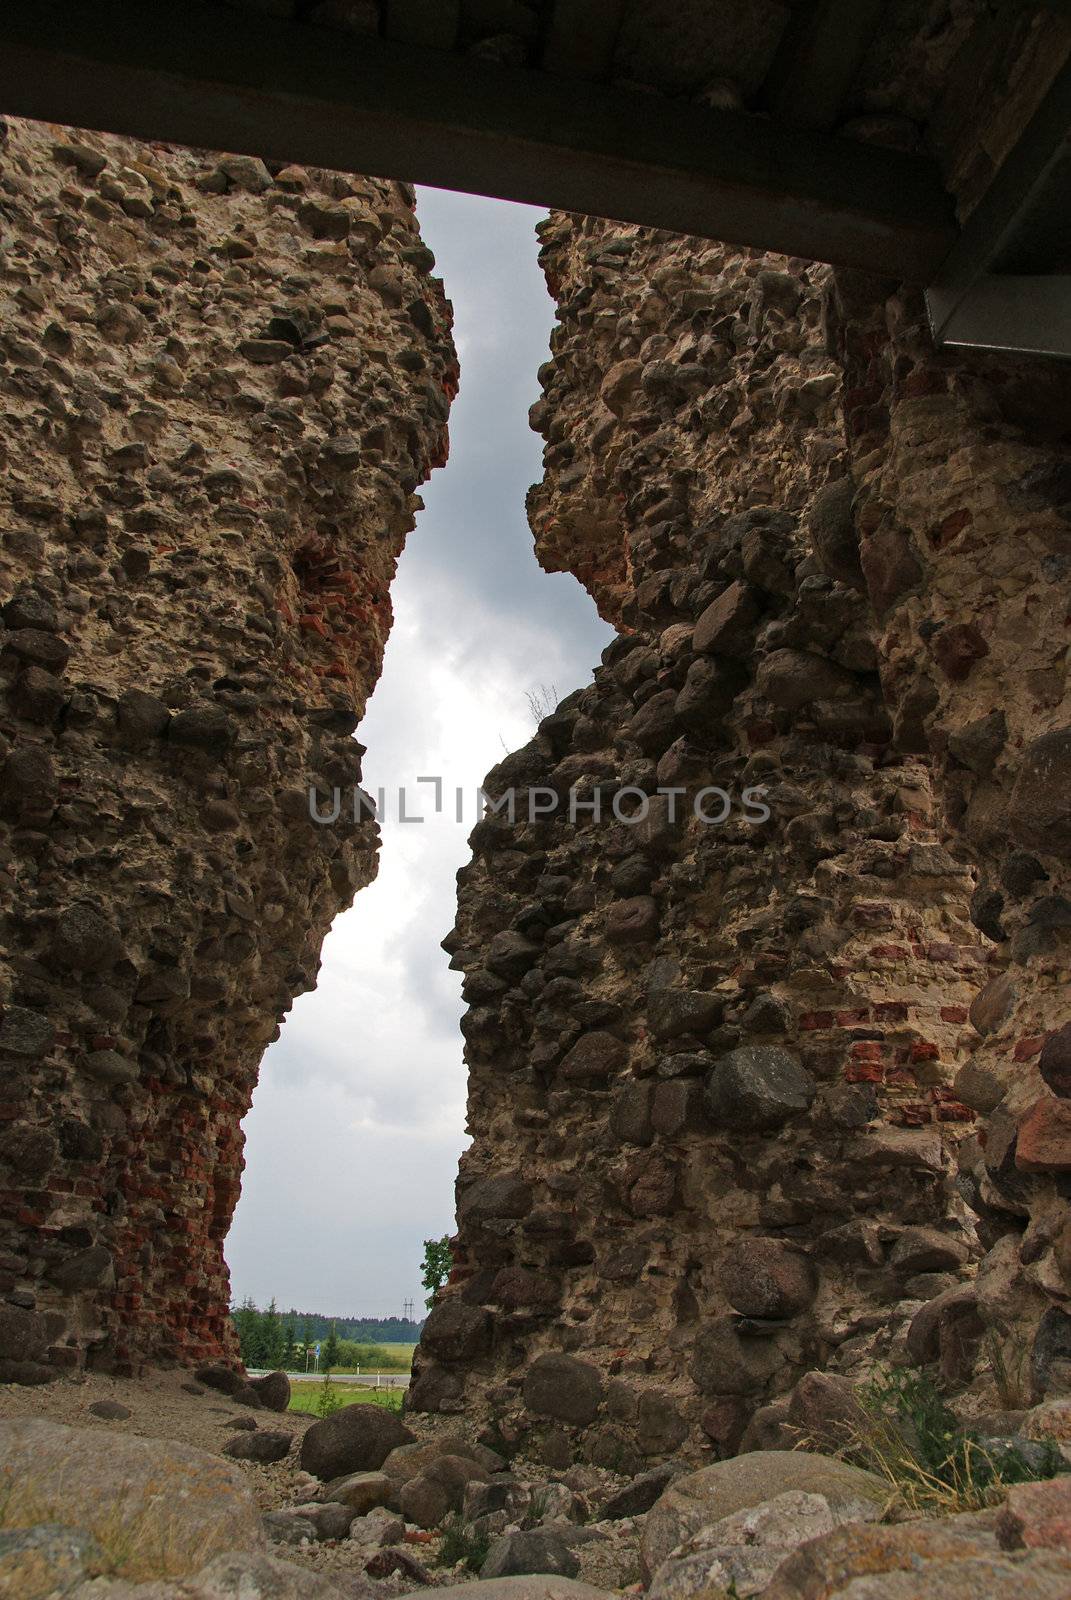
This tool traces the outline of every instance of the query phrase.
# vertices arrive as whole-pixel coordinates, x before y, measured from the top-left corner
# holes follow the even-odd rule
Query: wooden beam
[[[0,15],[0,108],[15,114],[133,135],[389,177],[591,214],[862,268],[889,277],[926,280],[956,237],[950,203],[931,164],[888,150],[786,128],[764,119],[591,84],[577,85],[550,75],[260,17],[252,27],[247,17],[195,0],[154,10],[150,26],[136,0],[6,0]]]
[[[543,57],[543,66],[551,73],[588,79],[608,78],[612,73],[614,54],[626,8],[625,0],[554,0]]]
[[[762,102],[774,116],[799,128],[832,129],[887,6],[887,0],[812,0],[793,12],[762,92]]]

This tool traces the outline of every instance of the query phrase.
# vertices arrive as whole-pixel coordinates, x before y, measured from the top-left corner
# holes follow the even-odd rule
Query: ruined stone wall
[[[546,435],[546,476],[529,499],[538,552],[546,566],[575,570],[621,630],[589,687],[572,694],[487,781],[492,795],[518,789],[518,824],[493,814],[478,825],[448,948],[464,972],[472,1145],[461,1164],[455,1273],[425,1330],[411,1404],[426,1409],[482,1408],[508,1444],[620,1466],[685,1450],[734,1450],[753,1415],[813,1366],[859,1377],[879,1358],[902,1359],[919,1313],[942,1293],[962,1294],[980,1249],[956,1173],[957,1148],[976,1115],[953,1088],[969,1047],[968,1007],[987,977],[994,944],[969,918],[976,882],[936,804],[928,745],[895,742],[881,687],[880,629],[861,564],[844,408],[861,404],[843,382],[843,330],[829,269],[560,216],[544,225],[542,258],[560,314],[532,423]],[[605,815],[527,821],[523,794],[534,785],[604,797]],[[711,785],[732,797],[729,819],[711,826],[694,815],[693,796]],[[623,784],[651,798],[636,826],[614,817],[609,798]],[[745,801],[761,785],[770,819],[750,821]],[[687,789],[674,816],[660,788]]]
[[[845,365],[845,421],[855,495],[853,511],[868,594],[881,621],[877,639],[885,695],[903,748],[931,750],[941,809],[960,855],[978,864],[971,918],[993,943],[988,980],[972,1000],[968,1058],[956,1090],[985,1120],[960,1151],[963,1189],[983,1219],[982,1235],[993,1247],[972,1290],[937,1315],[919,1349],[955,1351],[967,1325],[975,1342],[985,1325],[1031,1350],[1029,1381],[1038,1395],[1054,1383],[1054,1363],[1071,1361],[1071,1123],[1065,1101],[1071,1090],[1071,903],[1068,868],[1071,857],[1071,372],[1066,364],[932,349],[919,296],[841,275],[837,288],[834,338]],[[965,1372],[977,1365],[972,1348],[967,1358],[947,1357]]]
[[[84,1360],[121,1369],[145,1357],[193,1359],[233,1351],[222,1243],[240,1187],[242,1132],[260,1057],[295,995],[315,985],[320,943],[333,916],[374,873],[378,829],[366,816],[319,828],[308,818],[308,785],[325,794],[359,779],[361,747],[350,738],[378,674],[391,615],[388,586],[419,501],[413,491],[446,456],[446,419],[457,376],[448,311],[406,187],[11,122],[0,138],[0,437],[4,471],[0,520],[0,857],[4,927],[1,963],[0,1377],[31,1377]]]

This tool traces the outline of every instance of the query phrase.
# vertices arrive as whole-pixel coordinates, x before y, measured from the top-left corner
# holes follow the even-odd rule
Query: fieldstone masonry
[[[309,819],[308,787],[349,789],[359,779],[361,748],[351,737],[378,674],[390,619],[389,585],[426,476],[446,459],[448,406],[457,381],[449,314],[406,187],[9,121],[0,131],[0,450],[3,454],[0,769],[0,892],[3,904],[0,1140],[0,1378],[41,1376],[83,1361],[121,1371],[144,1359],[234,1356],[222,1245],[241,1183],[241,1130],[262,1053],[296,994],[314,985],[320,944],[333,916],[374,873],[378,828],[366,814],[320,828]]]
[[[472,1146],[461,1163],[455,1270],[425,1329],[409,1403],[424,1411],[475,1410],[493,1442],[618,1468],[754,1442],[807,1370],[856,1378],[879,1360],[934,1361],[961,1383],[984,1371],[988,1339],[1027,1349],[1034,1394],[1071,1389],[1071,1024],[1068,1019],[1071,724],[1067,680],[1071,380],[1063,367],[933,350],[914,294],[811,264],[557,214],[541,226],[543,262],[560,317],[532,421],[548,446],[529,514],[543,565],[575,572],[619,631],[592,683],[567,698],[486,782],[518,805],[478,823],[447,950],[464,973]],[[221,1246],[241,1181],[240,1129],[262,1052],[295,994],[312,985],[325,928],[374,870],[377,830],[367,814],[316,827],[307,798],[359,780],[358,722],[382,661],[393,569],[429,470],[442,463],[457,372],[445,303],[405,187],[10,122],[0,144],[4,518],[0,818],[4,904],[0,1220],[0,1378],[45,1379],[60,1366],[233,1356]],[[561,810],[530,822],[524,797],[552,789]],[[958,190],[969,197],[976,164],[959,152]]]
[[[1071,1172],[1067,1025],[1071,739],[1067,681],[1070,384],[1063,368],[933,352],[920,303],[894,285],[856,281],[827,268],[558,215],[542,226],[542,259],[559,318],[532,423],[546,437],[545,478],[530,494],[530,518],[543,565],[576,572],[620,631],[589,687],[569,696],[487,780],[490,794],[519,791],[519,824],[492,812],[476,828],[448,950],[465,975],[472,1145],[461,1164],[455,1273],[425,1330],[411,1404],[428,1410],[482,1407],[491,1432],[560,1464],[577,1456],[626,1469],[685,1450],[734,1451],[809,1367],[858,1378],[878,1360],[935,1360],[958,1382],[986,1367],[985,1338],[1033,1352],[1027,1380],[1040,1393],[1071,1371],[1066,1173]],[[603,801],[603,818],[527,820],[522,795],[536,785]],[[732,798],[728,818],[714,826],[695,815],[693,796],[715,785]],[[622,821],[609,797],[625,784],[642,819]],[[747,812],[762,785],[768,821]]]

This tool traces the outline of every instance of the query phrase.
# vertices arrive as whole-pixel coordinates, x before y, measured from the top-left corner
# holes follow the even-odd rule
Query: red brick
[[[846,1065],[843,1074],[845,1081],[850,1083],[865,1082],[882,1083],[884,1079],[884,1069],[879,1062],[853,1061]]]
[[[1029,1060],[1040,1054],[1046,1039],[1046,1034],[1032,1037],[1023,1037],[1016,1043],[1013,1053],[1013,1059],[1018,1062]]]
[[[940,1050],[936,1044],[926,1040],[916,1040],[911,1047],[911,1061],[917,1061],[940,1060]]]
[[[856,1040],[850,1047],[850,1055],[857,1060],[881,1061],[884,1053],[884,1047],[880,1042],[867,1040]]]
[[[940,1007],[940,1017],[942,1021],[955,1024],[966,1023],[969,1015],[967,1006],[951,1005]]]
[[[799,1019],[798,1025],[801,1031],[811,1031],[821,1029],[830,1029],[834,1023],[834,1013],[825,1011],[803,1013]]]
[[[908,1020],[909,1008],[904,1002],[880,1002],[874,1006],[875,1017],[882,1021],[904,1021]]]

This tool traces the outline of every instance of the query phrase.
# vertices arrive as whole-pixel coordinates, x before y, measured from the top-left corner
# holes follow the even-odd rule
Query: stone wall
[[[446,418],[458,377],[445,302],[406,187],[9,121],[0,139],[0,408],[2,412],[0,850],[3,913],[0,1119],[0,1378],[83,1362],[122,1370],[141,1360],[233,1354],[222,1244],[240,1187],[242,1131],[261,1055],[295,995],[315,985],[320,944],[332,918],[375,872],[377,825],[348,804],[363,752],[351,736],[378,675],[391,615],[388,586],[419,501],[414,490],[447,455]],[[348,790],[339,824],[320,828],[309,817],[308,788]]]
[[[1048,1096],[1035,1065],[1066,1004],[1067,902],[1052,895],[1066,843],[1066,470],[1053,443],[1067,422],[1066,375],[1057,369],[933,354],[915,303],[889,286],[835,279],[830,269],[558,216],[542,227],[544,267],[560,314],[532,423],[546,436],[546,475],[528,503],[541,561],[577,573],[620,632],[589,687],[569,697],[487,781],[491,795],[518,790],[519,823],[493,813],[477,826],[448,950],[465,973],[472,1147],[461,1163],[455,1272],[425,1331],[411,1403],[428,1410],[477,1407],[511,1445],[522,1440],[556,1463],[581,1455],[608,1465],[699,1449],[734,1450],[754,1414],[813,1366],[862,1377],[876,1361],[941,1358],[948,1377],[970,1377],[986,1322],[1000,1338],[1032,1337],[1046,1305],[1045,1350],[1071,1290],[1036,1237],[1040,1216],[1064,1215],[1058,1177],[1024,1178],[1023,1165],[1048,1160],[1061,1107],[1051,1096],[1032,1111],[1043,1153],[1014,1161],[1015,1108]],[[528,821],[523,796],[534,785],[603,799],[604,819]],[[706,785],[726,790],[733,810],[720,826],[696,818],[691,797]],[[620,784],[648,795],[647,817],[630,826],[609,809]],[[761,784],[770,819],[746,821],[743,800]],[[988,1130],[974,1124],[1015,1083]],[[1025,971],[1008,979],[1006,933]],[[687,788],[674,819],[664,788]],[[998,786],[1010,821],[994,824]],[[1013,989],[1022,1011],[1002,1022]]]

